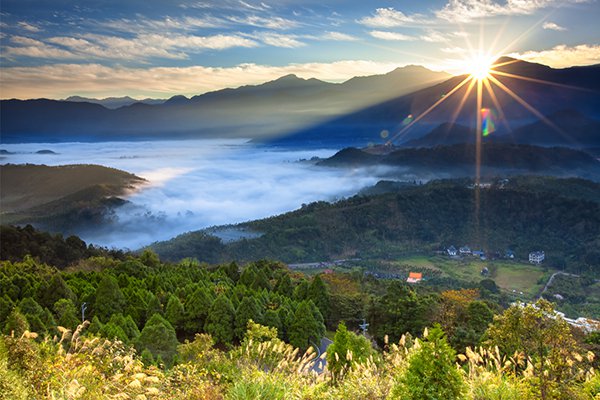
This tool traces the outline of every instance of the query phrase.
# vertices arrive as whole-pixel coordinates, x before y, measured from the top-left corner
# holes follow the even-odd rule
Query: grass
[[[546,280],[541,278],[547,277],[548,273],[543,267],[515,261],[496,260],[492,261],[484,261],[470,257],[459,259],[452,259],[446,256],[411,256],[406,258],[396,259],[392,265],[407,267],[413,267],[420,270],[427,269],[441,271],[442,275],[466,282],[478,282],[484,278],[481,274],[482,268],[487,267],[490,272],[489,278],[493,279],[500,288],[509,292],[523,292],[524,296],[532,298],[541,290]]]

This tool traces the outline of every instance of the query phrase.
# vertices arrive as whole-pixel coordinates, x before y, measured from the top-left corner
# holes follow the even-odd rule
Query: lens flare
[[[495,124],[494,120],[495,118],[495,114],[492,109],[486,108],[482,108],[480,111],[481,115],[482,125],[482,136],[486,137],[495,131]]]
[[[402,126],[405,126],[411,123],[413,120],[414,119],[412,114],[409,114],[402,122]]]

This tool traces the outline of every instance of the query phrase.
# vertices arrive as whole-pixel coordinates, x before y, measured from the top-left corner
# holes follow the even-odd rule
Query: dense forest
[[[412,286],[400,281],[385,281],[360,273],[323,273],[311,277],[291,271],[279,262],[262,260],[239,266],[236,262],[212,265],[189,259],[176,263],[163,263],[151,250],[138,254],[101,254],[72,238],[52,237],[44,247],[73,246],[83,249],[77,258],[62,259],[51,251],[0,262],[0,328],[4,334],[0,340],[0,395],[4,398],[130,398],[143,394],[144,398],[269,399],[299,398],[484,399],[592,399],[600,393],[600,381],[593,369],[600,346],[600,336],[570,328],[563,319],[552,318],[552,304],[542,300],[534,307],[508,306],[491,281],[485,279],[475,288],[452,290],[434,286]],[[47,237],[30,229],[9,228],[40,241]],[[326,353],[319,358],[324,336],[333,340]],[[366,335],[360,334],[359,324],[365,319],[369,325]],[[62,266],[58,269],[41,262],[49,257]],[[323,371],[316,366],[318,360],[327,361]]]
[[[510,248],[522,259],[526,259],[529,252],[539,248],[546,251],[546,265],[578,273],[599,274],[600,263],[600,185],[587,180],[534,177],[516,177],[509,180],[493,179],[490,187],[477,189],[470,180],[441,180],[422,185],[388,185],[390,192],[376,195],[360,195],[334,203],[320,202],[307,205],[296,211],[258,221],[241,224],[240,228],[262,233],[260,237],[224,244],[221,240],[202,231],[188,233],[166,242],[157,243],[151,246],[162,258],[175,261],[189,256],[215,263],[236,260],[246,261],[264,257],[290,262],[311,262],[353,257],[390,259],[409,252],[430,252],[468,243],[489,253],[502,252]]]

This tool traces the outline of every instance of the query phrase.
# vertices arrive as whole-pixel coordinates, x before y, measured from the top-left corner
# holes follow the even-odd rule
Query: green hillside
[[[186,233],[166,242],[155,243],[151,247],[163,258],[173,260],[192,257],[209,262],[227,261],[232,259],[245,260],[268,257],[288,262],[311,262],[350,258],[375,259],[391,259],[415,252],[431,253],[453,245],[458,247],[468,243],[473,249],[479,248],[489,253],[503,253],[510,248],[523,261],[530,251],[542,250],[546,251],[546,265],[578,272],[597,271],[600,266],[598,249],[600,242],[600,184],[578,179],[538,178],[530,177],[505,181],[497,180],[488,188],[474,189],[468,180],[434,181],[424,185],[394,187],[393,192],[371,196],[357,196],[331,204],[324,202],[313,203],[293,212],[240,225],[243,229],[261,233],[261,237],[223,244],[219,239],[204,232]]]

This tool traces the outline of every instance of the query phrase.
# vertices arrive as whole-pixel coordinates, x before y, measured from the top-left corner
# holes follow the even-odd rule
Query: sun
[[[465,66],[468,73],[471,77],[479,81],[481,81],[489,77],[494,61],[495,60],[491,57],[483,55],[476,55],[465,61]]]

